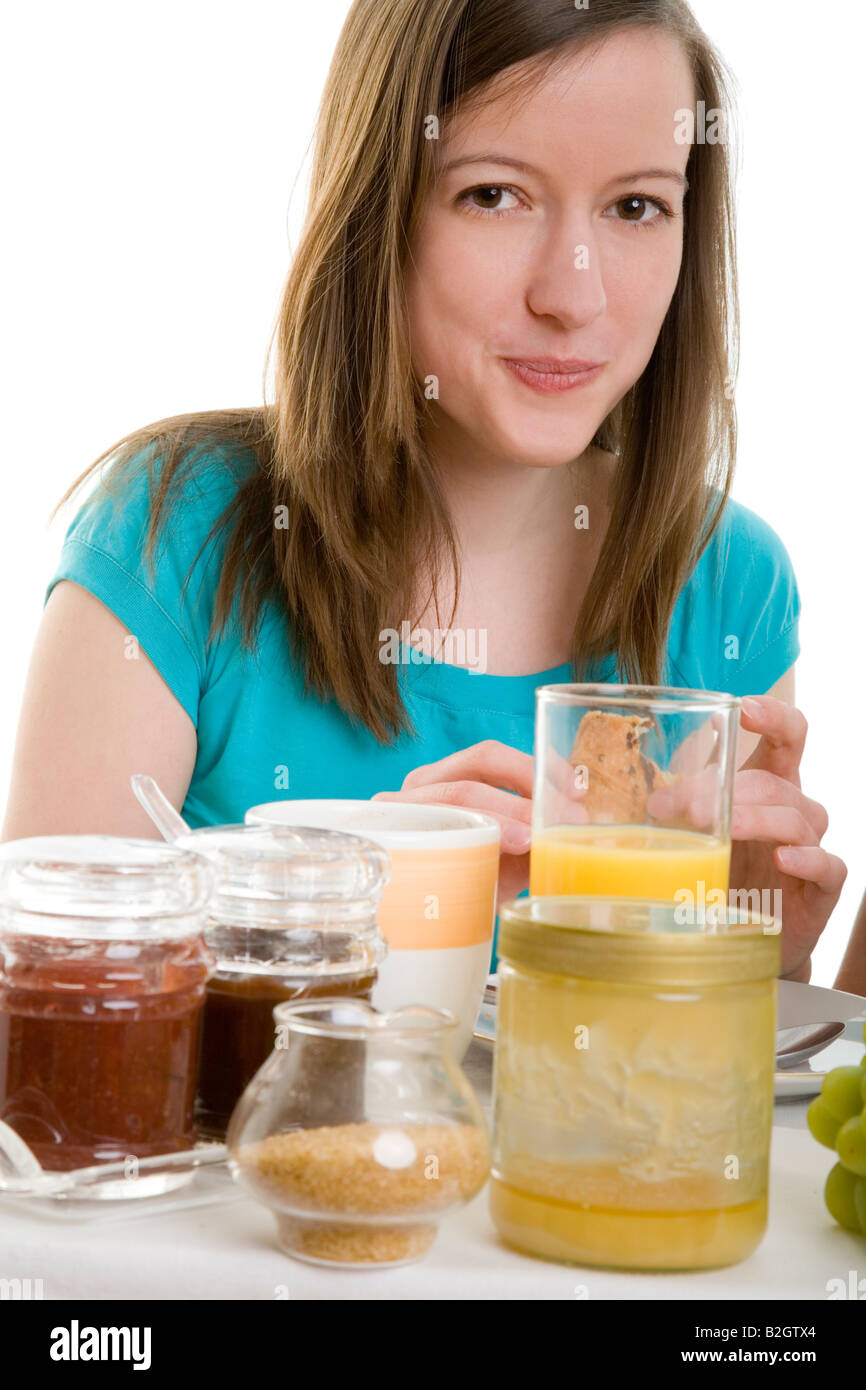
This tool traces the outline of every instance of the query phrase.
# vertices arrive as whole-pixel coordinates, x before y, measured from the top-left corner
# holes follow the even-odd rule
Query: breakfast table
[[[275,1245],[275,1221],[270,1212],[242,1194],[223,1166],[211,1173],[210,1201],[200,1205],[177,1205],[163,1211],[101,1211],[92,1221],[36,1215],[11,1197],[0,1200],[0,1280],[27,1280],[45,1300],[704,1300],[826,1300],[832,1296],[852,1298],[866,1293],[866,1241],[840,1228],[827,1213],[821,1193],[833,1156],[813,1139],[806,1126],[807,1098],[784,1098],[776,1101],[772,1139],[769,1224],[764,1240],[747,1260],[731,1267],[706,1272],[638,1274],[546,1262],[507,1248],[499,1239],[488,1214],[487,1186],[465,1207],[444,1219],[432,1250],[420,1261],[388,1269],[332,1269],[292,1260]],[[493,1046],[475,1037],[463,1064],[490,1120]],[[863,1016],[847,1023],[844,1039],[862,1046]]]

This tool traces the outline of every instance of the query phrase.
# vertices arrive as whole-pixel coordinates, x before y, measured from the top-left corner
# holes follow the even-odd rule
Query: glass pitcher
[[[414,1004],[383,1014],[361,1000],[284,1003],[274,1010],[277,1029],[275,1050],[250,1084],[231,1118],[227,1140],[234,1175],[253,1197],[276,1212],[279,1247],[296,1258],[319,1264],[359,1268],[408,1263],[428,1251],[443,1213],[469,1201],[485,1185],[489,1167],[489,1140],[479,1101],[453,1053],[454,1015]]]

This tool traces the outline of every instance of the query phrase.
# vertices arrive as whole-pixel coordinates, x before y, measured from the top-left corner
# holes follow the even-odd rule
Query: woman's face
[[[677,42],[657,29],[619,32],[573,59],[529,96],[516,101],[503,94],[481,111],[465,109],[442,137],[438,154],[442,175],[423,206],[406,271],[413,368],[421,382],[435,375],[439,398],[432,401],[437,438],[442,449],[537,466],[561,465],[583,452],[606,416],[639,377],[648,363],[676,285],[682,256],[684,176],[690,146],[676,142],[676,111],[693,106],[694,89],[686,58]],[[596,370],[559,378],[569,389],[554,390],[551,375],[527,376],[508,362],[548,358],[597,364]]]

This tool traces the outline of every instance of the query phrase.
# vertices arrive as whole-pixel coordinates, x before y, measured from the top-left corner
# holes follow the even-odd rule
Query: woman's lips
[[[538,358],[530,361],[504,358],[502,360],[513,376],[535,390],[546,394],[566,391],[588,384],[596,378],[603,368],[603,364],[583,363],[577,365],[543,364]]]

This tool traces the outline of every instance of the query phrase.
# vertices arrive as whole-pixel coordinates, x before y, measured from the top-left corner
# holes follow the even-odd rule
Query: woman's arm
[[[136,799],[130,785],[130,775],[139,771],[153,776],[177,810],[182,807],[195,765],[197,738],[193,722],[124,625],[90,591],[67,579],[57,583],[45,606],[36,637],[22,703],[5,817],[0,841],[29,836],[70,833],[102,833],[160,838],[157,831]]]
[[[835,982],[835,988],[856,994],[866,996],[866,893],[864,893],[843,961]]]

